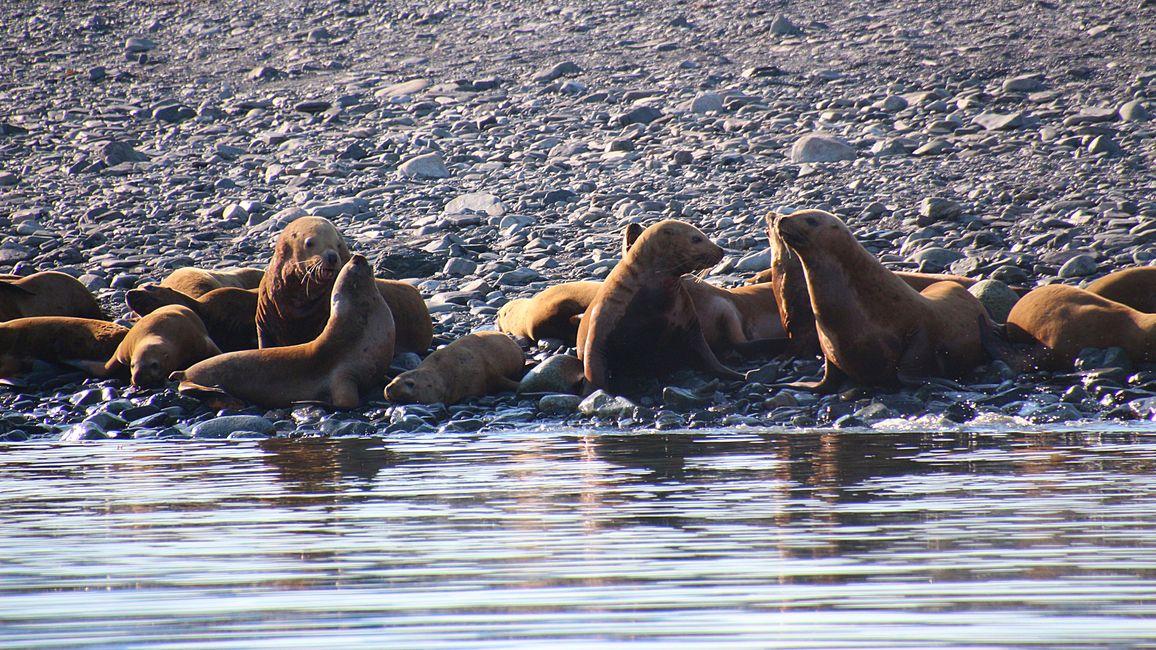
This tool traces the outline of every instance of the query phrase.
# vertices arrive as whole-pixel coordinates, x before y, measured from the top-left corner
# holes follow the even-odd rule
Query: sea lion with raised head
[[[1146,266],[1129,268],[1109,274],[1087,285],[1086,290],[1145,313],[1156,313],[1156,266]]]
[[[590,387],[613,390],[618,378],[629,373],[654,373],[670,367],[695,366],[724,378],[739,379],[741,375],[720,363],[704,337],[694,304],[682,280],[683,274],[712,267],[721,260],[724,251],[694,226],[677,220],[664,220],[647,228],[627,230],[627,251],[611,271],[581,319],[577,336],[578,357],[583,360],[585,377]]]
[[[200,395],[224,394],[266,407],[283,407],[299,401],[314,401],[327,403],[339,408],[355,408],[361,401],[361,396],[384,379],[394,352],[393,317],[378,288],[367,260],[362,255],[353,255],[338,273],[330,299],[329,319],[319,336],[308,343],[227,353],[201,361],[182,372],[173,373],[171,378],[181,381],[179,388],[182,392]]]
[[[105,320],[70,317],[45,316],[14,319],[0,324],[0,378],[13,377],[28,371],[36,360],[52,362],[87,361],[105,361],[111,356],[128,333],[129,329]]]
[[[1014,344],[1028,344],[1016,357],[1004,359],[1014,368],[1021,371],[1038,369],[1069,370],[1083,348],[1121,347],[1134,362],[1156,362],[1156,313],[1146,313],[1089,291],[1066,285],[1054,284],[1034,289],[1018,301],[1009,314],[1006,326],[1007,340]]]
[[[278,237],[273,255],[260,282],[256,315],[256,325],[259,347],[265,348],[306,343],[316,338],[329,320],[329,296],[338,272],[351,256],[346,243],[332,222],[322,217],[306,216],[289,223]]]
[[[400,403],[433,403],[454,404],[466,398],[516,390],[524,372],[525,360],[524,353],[518,344],[503,332],[479,332],[465,336],[430,354],[417,368],[400,374],[385,387],[384,396],[388,401]]]
[[[884,266],[856,240],[845,224],[835,215],[819,210],[803,210],[776,218],[773,229],[802,265],[819,343],[825,360],[825,374],[821,382],[796,385],[821,391],[834,391],[844,375],[861,384],[895,386],[905,379],[930,376],[960,376],[988,360],[983,343],[983,328],[995,329],[982,304],[962,286],[952,281],[937,282],[918,292]]]
[[[0,276],[0,321],[42,316],[58,316],[106,320],[106,316],[92,293],[76,279],[64,273],[52,271],[43,271],[24,277],[9,275]]]
[[[198,298],[211,291],[225,287],[244,289],[254,289],[258,287],[265,273],[264,269],[252,268],[236,268],[217,270],[207,270],[194,267],[183,267],[173,271],[160,282],[160,286],[172,289],[194,298]]]
[[[217,345],[211,340],[201,319],[189,308],[179,305],[168,305],[157,309],[134,324],[107,363],[90,362],[88,368],[96,376],[108,377],[127,373],[133,385],[140,387],[158,387],[164,384],[172,372],[186,368],[194,363],[221,353]]]

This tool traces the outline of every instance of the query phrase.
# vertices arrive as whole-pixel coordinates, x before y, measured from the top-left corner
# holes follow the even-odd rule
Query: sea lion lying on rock
[[[0,377],[5,378],[13,377],[27,372],[36,360],[52,362],[87,361],[103,361],[112,356],[129,331],[126,327],[102,320],[71,317],[45,316],[14,319],[0,324]]]
[[[227,352],[257,348],[256,326],[255,320],[258,297],[256,290],[225,287],[213,290],[195,299],[179,291],[157,285],[148,285],[127,292],[126,301],[133,311],[142,316],[146,316],[167,305],[181,305],[193,311],[202,321],[211,339],[222,351]]]
[[[211,340],[201,319],[189,308],[178,305],[167,305],[154,311],[133,325],[112,356],[106,363],[89,362],[88,368],[94,375],[104,377],[113,376],[128,372],[132,385],[140,387],[158,387],[163,385],[172,372],[184,369],[194,363],[221,353],[216,344]]]
[[[296,219],[287,225],[276,242],[274,254],[260,282],[256,315],[256,325],[259,347],[264,348],[305,343],[315,339],[329,320],[329,297],[337,273],[350,258],[348,247],[337,228],[327,218],[307,216]]]
[[[1021,371],[1038,369],[1071,370],[1075,359],[1083,348],[1121,347],[1134,362],[1156,362],[1156,315],[1142,312],[1089,291],[1066,285],[1054,284],[1035,289],[1019,300],[1009,314],[1006,330],[1008,340],[1014,344],[1026,344],[1032,346],[1005,360],[1014,368]]]
[[[11,275],[0,276],[0,321],[41,316],[60,316],[106,320],[105,315],[95,298],[86,287],[70,275],[53,271],[33,273],[26,277]]]
[[[1086,290],[1144,313],[1156,313],[1156,266],[1147,266],[1125,269],[1105,276],[1087,285]]]
[[[982,304],[960,284],[948,281],[932,284],[919,293],[883,265],[861,246],[844,223],[834,215],[820,210],[803,210],[775,219],[775,232],[798,258],[803,268],[820,346],[825,359],[825,374],[821,382],[795,385],[827,392],[835,390],[843,374],[861,384],[895,386],[905,379],[929,376],[960,376],[989,359],[982,342],[983,328],[995,329]]]
[[[320,335],[309,343],[226,353],[202,361],[181,372],[174,372],[171,378],[180,381],[180,392],[201,395],[225,394],[266,407],[283,407],[299,401],[312,401],[328,403],[339,408],[355,408],[361,401],[361,397],[384,378],[394,352],[393,316],[377,288],[368,261],[362,255],[353,255],[337,275],[330,300],[329,319]]]
[[[577,337],[579,318],[593,301],[602,285],[600,281],[579,281],[564,283],[549,287],[530,298],[514,299],[502,306],[498,312],[497,325],[500,330],[514,336],[529,339],[536,342],[545,339],[557,339],[573,347]]]
[[[159,286],[175,290],[194,298],[198,298],[216,289],[227,287],[243,289],[254,289],[258,287],[265,271],[257,268],[238,268],[218,270],[206,270],[193,267],[183,267],[173,271],[159,283]]]
[[[521,347],[503,332],[478,332],[463,337],[433,352],[415,369],[402,373],[386,386],[383,394],[388,401],[400,403],[433,403],[454,404],[466,398],[516,390],[524,372],[525,358]]]
[[[683,274],[711,267],[722,259],[723,251],[694,226],[675,220],[666,220],[650,226],[634,239],[625,255],[612,270],[582,317],[576,340],[579,359],[583,360],[585,378],[592,388],[613,390],[612,385],[622,374],[643,372],[650,374],[668,367],[692,365],[724,378],[739,379],[741,375],[721,364],[706,341],[690,294],[682,280]]]

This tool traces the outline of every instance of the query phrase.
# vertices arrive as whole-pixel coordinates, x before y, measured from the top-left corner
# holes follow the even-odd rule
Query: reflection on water
[[[422,435],[397,439],[269,440],[247,444],[153,443],[0,446],[0,647],[388,647],[585,645],[626,641],[697,646],[801,647],[1016,646],[1136,647],[1156,641],[1156,433],[983,434],[714,432],[615,434],[569,431]]]

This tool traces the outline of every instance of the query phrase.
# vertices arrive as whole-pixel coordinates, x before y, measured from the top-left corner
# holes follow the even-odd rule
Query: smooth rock
[[[567,415],[577,412],[583,398],[577,395],[569,394],[549,394],[541,397],[538,402],[538,410],[543,413],[549,415]]]
[[[576,392],[584,378],[584,363],[575,356],[569,355],[555,355],[546,359],[529,370],[522,379],[517,390],[518,394],[527,393],[572,393]]]
[[[998,323],[1005,323],[1012,308],[1019,299],[1019,295],[1006,284],[998,280],[987,279],[980,281],[968,288],[969,292],[973,294],[984,306],[993,320]]]
[[[920,202],[918,224],[924,226],[941,221],[945,221],[957,219],[962,214],[963,208],[961,204],[951,199],[943,197],[927,197]]]
[[[574,75],[582,72],[582,68],[575,63],[570,61],[566,61],[554,65],[533,75],[532,79],[536,82],[543,83],[548,83],[557,79],[563,76]]]
[[[1009,130],[1018,128],[1023,125],[1023,114],[1019,112],[1009,114],[989,113],[982,113],[973,118],[974,122],[989,131]]]
[[[784,36],[795,36],[803,34],[803,30],[794,24],[786,17],[781,14],[777,14],[771,23],[770,30],[772,34]]]
[[[450,177],[450,173],[440,155],[433,153],[429,153],[411,158],[402,163],[398,168],[399,175],[407,178],[430,179],[437,179]]]
[[[1060,268],[1058,273],[1061,278],[1073,278],[1084,277],[1093,274],[1098,270],[1099,266],[1096,260],[1092,255],[1082,254],[1073,257],[1063,264]]]
[[[1045,87],[1043,81],[1043,75],[1036,73],[1030,73],[1016,76],[1003,81],[1002,88],[1004,92],[1011,92],[1020,93],[1035,92],[1041,90]]]
[[[230,415],[217,417],[197,424],[191,429],[192,436],[196,438],[210,438],[214,439],[227,438],[230,434],[240,431],[251,431],[266,435],[273,435],[277,432],[274,423],[265,417],[250,415]]]
[[[855,159],[857,155],[856,149],[844,140],[830,134],[817,132],[804,135],[793,144],[790,154],[791,162],[800,163],[818,163],[842,161]]]
[[[1121,105],[1117,111],[1121,120],[1132,122],[1141,122],[1150,120],[1150,114],[1141,100],[1132,100]]]
[[[506,208],[502,201],[492,194],[481,192],[475,192],[460,195],[446,203],[443,210],[446,214],[475,213],[482,213],[492,216],[503,216],[506,212]]]
[[[637,405],[625,397],[613,395],[599,388],[579,403],[578,410],[584,415],[601,419],[616,419],[633,416]]]

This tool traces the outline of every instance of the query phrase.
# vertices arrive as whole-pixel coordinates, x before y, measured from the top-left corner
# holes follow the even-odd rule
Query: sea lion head
[[[132,357],[130,361],[131,375],[131,383],[135,386],[153,388],[162,386],[171,373],[176,370],[172,345],[159,337],[154,336],[134,346]]]
[[[445,392],[444,382],[436,371],[421,367],[400,374],[386,386],[384,393],[388,401],[402,404],[413,403],[434,403],[443,401]]]
[[[194,299],[176,290],[150,283],[138,288],[127,291],[125,299],[127,304],[133,312],[141,316],[146,316],[166,305],[178,304],[187,306],[191,303],[195,303]]]
[[[832,214],[821,210],[808,209],[795,212],[788,215],[778,215],[775,219],[774,228],[777,233],[791,248],[800,253],[818,246],[824,246],[832,240],[832,236],[838,237],[847,232],[847,227],[839,218]]]
[[[277,277],[273,278],[277,286],[303,285],[307,294],[331,286],[337,274],[351,255],[342,236],[332,222],[322,217],[308,216],[298,218],[286,226],[277,241],[270,269],[277,269]]]
[[[637,229],[628,228],[624,238],[624,249],[630,254],[660,260],[659,266],[678,275],[709,268],[720,262],[724,254],[723,249],[708,239],[703,232],[691,224],[676,220],[665,220],[652,225],[639,233]]]
[[[351,256],[341,269],[335,281],[331,299],[331,314],[338,318],[347,317],[355,312],[364,314],[367,318],[373,312],[369,307],[374,297],[381,298],[372,269],[364,256],[357,254]],[[379,300],[384,304],[384,299]]]

